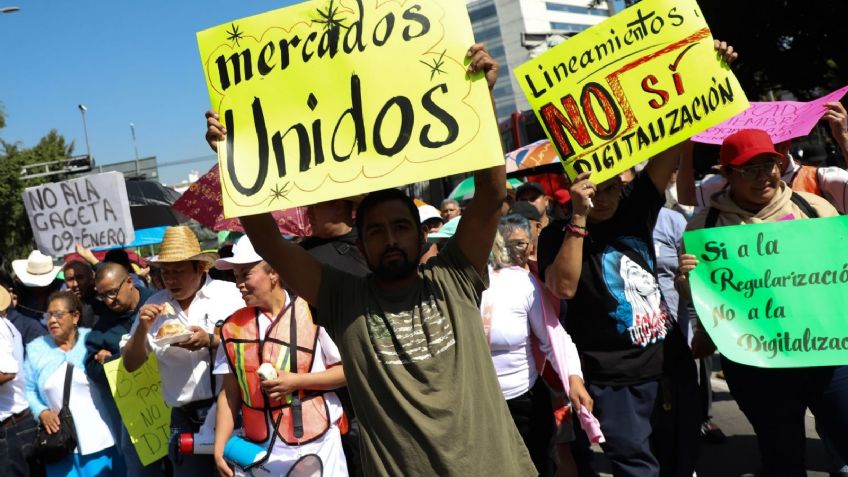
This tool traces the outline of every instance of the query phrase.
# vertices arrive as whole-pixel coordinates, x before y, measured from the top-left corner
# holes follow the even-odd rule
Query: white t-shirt
[[[166,345],[160,346],[155,343],[156,334],[164,322],[176,318],[185,326],[197,326],[211,333],[217,321],[225,319],[245,304],[235,284],[226,281],[212,280],[207,276],[205,282],[195,296],[189,307],[189,313],[185,312],[169,291],[163,290],[151,296],[144,304],[159,304],[170,303],[177,316],[158,316],[151,326],[148,335],[148,350],[152,350],[157,357],[162,383],[162,393],[164,401],[171,407],[183,406],[191,402],[212,398],[210,375],[210,354],[208,349],[191,351],[175,346]],[[131,328],[130,335],[134,334],[139,322],[137,319]]]
[[[83,455],[91,454],[113,446],[114,442],[110,429],[98,410],[104,406],[101,402],[101,395],[90,384],[84,370],[74,366],[70,390],[69,406],[77,431],[77,452]],[[62,407],[63,401],[64,385],[67,363],[63,363],[45,382],[44,391],[48,407],[57,413]]]
[[[533,387],[538,376],[532,350],[531,333],[538,341],[541,350],[550,362],[556,365],[556,359],[548,339],[548,334],[544,324],[543,305],[543,291],[538,287],[525,269],[518,267],[511,267],[497,270],[489,269],[489,288],[483,292],[481,306],[484,324],[487,328],[492,356],[502,393],[507,400],[520,396]],[[576,347],[569,340],[566,357],[570,375],[582,375],[579,370],[579,358]]]
[[[324,398],[329,412],[331,427],[325,435],[310,443],[299,446],[289,446],[279,439],[275,441],[274,448],[268,461],[261,466],[270,475],[286,475],[291,467],[299,457],[308,454],[316,454],[322,459],[324,471],[323,475],[342,476],[348,475],[346,462],[341,445],[340,433],[337,424],[343,413],[341,402],[334,392],[326,392]],[[319,327],[319,333],[311,372],[320,372],[326,370],[329,366],[338,364],[342,361],[338,349],[323,327]],[[216,354],[214,374],[224,375],[232,372],[222,342]],[[264,340],[272,319],[267,314],[261,313],[259,319],[260,340]],[[268,429],[273,428],[273,423],[268,419]],[[246,475],[237,470],[236,476]],[[267,449],[270,439],[264,443]]]
[[[839,167],[817,167],[817,178],[822,197],[827,200],[843,215],[848,213],[848,171]],[[696,187],[697,210],[709,206],[713,195],[723,190],[727,185],[727,181],[720,175],[711,175],[705,177]],[[800,169],[799,165],[790,157],[788,166],[781,178],[785,183],[790,184]]]
[[[10,381],[0,385],[0,421],[4,420],[25,410],[28,406],[25,394],[25,385],[23,369],[24,351],[21,335],[12,323],[6,317],[0,317],[0,373],[15,374],[14,378]]]

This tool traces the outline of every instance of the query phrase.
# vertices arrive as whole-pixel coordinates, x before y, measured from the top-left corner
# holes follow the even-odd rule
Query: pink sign
[[[692,137],[692,141],[711,144],[721,144],[725,137],[742,129],[759,129],[767,131],[775,144],[794,138],[807,136],[828,109],[822,105],[827,102],[838,101],[848,92],[848,85],[810,102],[785,101],[765,102],[750,102],[749,108],[743,112]]]

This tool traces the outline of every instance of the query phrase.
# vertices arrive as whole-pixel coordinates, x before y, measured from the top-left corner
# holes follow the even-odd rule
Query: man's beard
[[[389,247],[382,253],[378,266],[372,269],[375,275],[384,280],[395,280],[405,278],[416,272],[418,264],[418,256],[415,261],[411,261],[406,253],[398,247]],[[383,257],[390,252],[396,252],[402,255],[404,260],[390,264],[384,264]]]

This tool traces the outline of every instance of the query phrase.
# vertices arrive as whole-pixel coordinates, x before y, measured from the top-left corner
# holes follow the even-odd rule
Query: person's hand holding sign
[[[584,172],[577,176],[570,189],[572,204],[573,215],[578,216],[584,219],[588,216],[590,210],[593,206],[592,199],[596,192],[596,185],[589,180],[591,172]],[[581,225],[585,226],[585,222]]]
[[[694,255],[685,253],[680,255],[678,271],[675,277],[675,286],[679,294],[689,300],[691,300],[691,291],[688,277],[689,273],[698,265],[698,258]]]
[[[828,123],[832,137],[839,147],[844,160],[848,165],[848,113],[842,103],[838,101],[823,103],[827,110],[821,119]]]
[[[469,59],[468,73],[476,73],[480,71],[484,72],[490,92],[492,90],[498,77],[499,65],[489,54],[484,43],[475,43],[468,51],[467,56]]]
[[[727,42],[716,39],[714,39],[714,46],[719,56],[729,65],[738,59],[738,53],[734,50],[733,46],[728,44]]]
[[[218,113],[213,110],[208,110],[205,114],[207,126],[207,131],[205,137],[208,144],[213,151],[217,152],[217,143],[226,136],[226,130],[220,122]]]

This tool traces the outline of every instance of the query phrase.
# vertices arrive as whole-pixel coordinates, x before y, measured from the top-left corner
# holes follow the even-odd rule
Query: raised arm
[[[843,164],[848,168],[848,113],[843,105],[838,101],[825,103],[824,105],[828,110],[824,115],[822,119],[828,123],[832,137],[838,146],[843,159]]]
[[[694,145],[691,140],[687,140],[681,147],[681,153],[676,184],[678,202],[683,205],[692,206],[697,206],[695,179],[693,159],[693,153]]]
[[[245,231],[258,254],[279,274],[283,282],[297,295],[301,297],[313,306],[317,306],[322,273],[320,263],[299,246],[283,239],[279,232],[276,221],[270,213],[258,214],[260,215],[245,216],[240,219]]]
[[[479,273],[483,274],[486,270],[489,252],[492,246],[501,212],[501,206],[506,197],[505,180],[506,182],[505,166],[502,164],[494,167],[477,171],[474,176],[475,190],[473,199],[463,214],[454,238],[463,254],[471,263]],[[471,63],[468,68],[469,73],[484,72],[491,93],[498,76],[499,64],[490,56],[482,42],[472,46],[467,53]]]
[[[303,298],[309,303],[316,307],[321,279],[321,264],[300,247],[283,239],[279,232],[276,221],[270,213],[240,217],[241,223],[256,251],[280,276],[283,281],[294,293]],[[217,142],[226,136],[226,130],[220,122],[217,112],[207,111],[206,115],[207,125],[206,140],[210,147],[217,152]]]
[[[675,145],[653,157],[648,163],[645,169],[650,178],[660,194],[664,194],[665,190],[669,183],[673,174],[678,168],[680,153],[683,145]]]
[[[577,176],[570,189],[573,210],[571,221],[566,230],[565,237],[553,262],[545,270],[545,285],[557,298],[564,299],[574,298],[582,271],[583,244],[584,240],[590,200],[595,195],[595,186],[589,179],[590,173],[586,172]]]
[[[690,139],[682,144],[680,151],[680,160],[676,185],[679,203],[684,205],[693,206],[697,206],[697,204],[693,158],[693,150],[694,146]],[[733,63],[738,57],[738,54],[731,45],[716,39],[714,42],[714,47],[718,55],[729,65]]]

